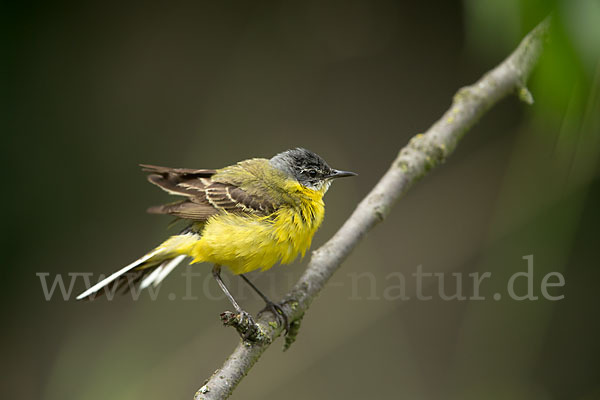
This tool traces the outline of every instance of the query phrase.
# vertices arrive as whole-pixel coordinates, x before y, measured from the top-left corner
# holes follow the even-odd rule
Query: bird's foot
[[[271,312],[275,317],[279,325],[283,326],[286,336],[290,329],[290,324],[287,316],[281,307],[277,304],[268,300],[265,307],[260,311],[259,310],[258,317],[265,312]]]

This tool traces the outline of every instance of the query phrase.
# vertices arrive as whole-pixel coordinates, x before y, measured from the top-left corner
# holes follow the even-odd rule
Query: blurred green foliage
[[[537,103],[534,112],[543,113],[543,117],[554,119],[569,107],[576,113],[575,118],[582,118],[590,93],[597,82],[600,54],[600,2],[593,0],[464,0],[465,9],[466,39],[469,51],[495,62],[503,57],[514,48],[521,38],[545,17],[552,16],[553,26],[549,43],[537,68],[530,85]]]

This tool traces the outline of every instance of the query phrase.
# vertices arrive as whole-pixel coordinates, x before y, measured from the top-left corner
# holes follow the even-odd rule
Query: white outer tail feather
[[[76,299],[79,300],[83,299],[96,292],[110,283],[122,275],[128,272],[151,258],[160,252],[160,250],[156,250],[151,252],[123,268],[117,271],[101,281],[91,287],[79,295]]]
[[[163,279],[176,267],[186,258],[186,255],[179,255],[173,259],[166,265],[162,268],[160,273],[156,278],[154,282],[154,287],[158,286]]]
[[[178,251],[176,250],[181,246],[189,245],[190,240],[194,242],[200,239],[200,234],[193,232],[188,232],[178,235],[172,236],[156,249],[104,279],[77,296],[77,301],[95,293],[113,281],[157,255],[163,255],[162,259]],[[143,279],[140,285],[140,289],[147,288],[150,284],[154,284],[155,288],[187,255],[179,255],[171,259],[166,260],[159,265],[147,276]]]
[[[180,255],[172,259],[165,261],[159,266],[149,275],[143,279],[140,285],[140,290],[144,289],[148,287],[152,284],[155,288],[187,255]]]
[[[143,279],[140,285],[140,290],[142,290],[148,287],[154,280],[158,275],[162,269],[169,261],[170,260],[166,260],[154,269],[148,276]]]

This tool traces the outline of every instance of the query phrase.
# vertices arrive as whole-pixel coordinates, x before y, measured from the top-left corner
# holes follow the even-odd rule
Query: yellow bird
[[[173,215],[190,223],[180,234],[172,236],[144,256],[109,276],[79,295],[77,300],[93,296],[102,288],[112,283],[117,289],[138,283],[141,289],[158,284],[186,257],[192,258],[191,263],[207,262],[214,264],[212,273],[238,313],[252,321],[250,315],[242,310],[223,282],[220,276],[221,266],[227,266],[233,273],[241,276],[267,303],[267,308],[281,320],[281,310],[255,287],[243,274],[258,269],[267,270],[277,263],[285,264],[293,261],[299,253],[303,256],[310,246],[314,234],[321,224],[324,216],[323,198],[333,179],[357,174],[333,169],[318,155],[306,149],[297,148],[277,154],[270,159],[254,158],[217,170],[172,168],[142,165],[145,171],[150,172],[149,181],[171,194],[185,197],[181,201],[150,208],[149,213]]]

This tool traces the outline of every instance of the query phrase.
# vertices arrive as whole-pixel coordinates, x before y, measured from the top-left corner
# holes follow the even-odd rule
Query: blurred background
[[[2,281],[2,391],[8,399],[189,399],[239,342],[235,330],[221,327],[218,313],[231,308],[211,279],[208,265],[195,265],[190,297],[181,268],[165,281],[154,301],[144,292],[137,302],[126,296],[81,303],[73,298],[85,288],[82,273],[93,273],[92,282],[138,258],[178,228],[167,229],[170,218],[145,214],[146,207],[174,200],[147,182],[137,163],[194,168],[218,168],[249,157],[266,157],[298,145],[319,153],[335,167],[359,172],[359,177],[337,182],[326,196],[327,217],[312,246],[323,244],[340,226],[413,134],[425,131],[448,108],[454,93],[499,63],[544,16],[554,12],[554,32],[529,85],[536,104],[528,107],[513,96],[495,107],[465,136],[449,160],[412,188],[387,219],[365,238],[306,314],[297,342],[283,354],[277,341],[235,391],[234,399],[316,398],[507,399],[600,399],[598,297],[599,156],[600,148],[600,4],[594,0],[560,1],[474,0],[448,2],[340,1],[178,2],[16,2],[4,5],[3,156],[9,168],[5,176]],[[455,273],[464,275],[463,292],[472,293],[469,272],[492,273],[479,289],[485,300],[443,301],[436,280],[425,281],[423,293],[433,299],[419,302],[412,274],[420,265],[425,272],[444,273],[446,292],[456,292]],[[303,270],[308,258],[251,277],[274,298],[284,295]],[[533,289],[538,301],[517,301],[506,297],[506,283],[514,273],[526,271],[528,254],[534,259]],[[564,274],[565,286],[549,290],[564,299],[552,302],[541,297],[540,284],[549,271]],[[233,277],[226,277],[248,311],[255,312],[263,305]],[[45,295],[42,280],[50,288],[56,277],[63,277],[68,296],[64,299],[57,285],[52,296]],[[406,300],[395,298],[399,273],[406,277]],[[519,278],[516,293],[527,292],[525,280]]]

